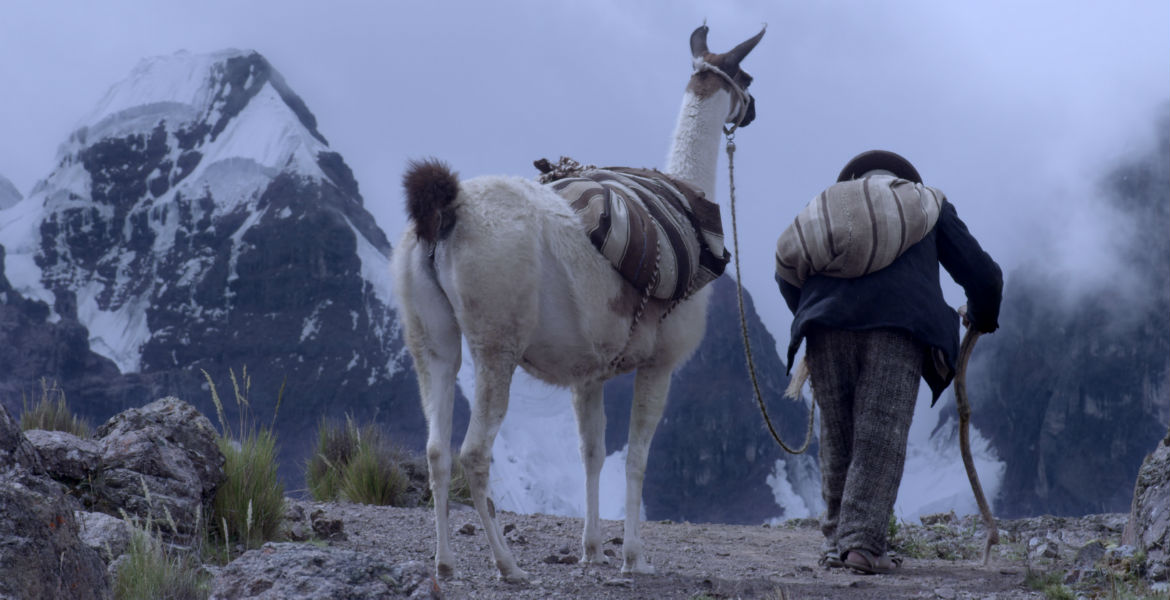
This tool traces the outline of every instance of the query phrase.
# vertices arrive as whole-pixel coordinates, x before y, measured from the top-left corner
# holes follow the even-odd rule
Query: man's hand
[[[963,305],[956,309],[961,319],[961,322],[964,327],[970,328],[971,323],[968,317],[967,310],[967,305]]]

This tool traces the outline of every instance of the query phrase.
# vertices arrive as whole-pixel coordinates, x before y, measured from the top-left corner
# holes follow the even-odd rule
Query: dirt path
[[[871,599],[925,598],[1010,600],[1045,596],[1024,586],[1026,567],[1022,559],[1010,559],[1011,549],[1004,549],[986,568],[977,560],[908,559],[899,575],[865,576],[842,569],[827,570],[816,565],[822,536],[812,523],[776,527],[650,522],[644,524],[644,538],[657,574],[625,577],[620,574],[620,521],[603,521],[605,548],[616,556],[609,565],[598,566],[573,564],[580,551],[581,519],[501,512],[500,519],[519,562],[534,580],[528,585],[507,584],[498,579],[477,514],[467,509],[452,511],[453,544],[457,559],[456,577],[438,582],[444,598],[508,599],[515,598],[670,599],[730,598]],[[378,507],[347,504],[304,505],[307,514],[319,508],[343,523],[347,539],[331,544],[373,554],[393,563],[414,560],[433,565],[434,533],[430,509]]]

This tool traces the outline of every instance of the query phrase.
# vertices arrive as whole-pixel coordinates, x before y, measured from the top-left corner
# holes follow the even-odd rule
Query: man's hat
[[[909,180],[918,183],[922,183],[922,179],[915,167],[905,158],[893,152],[881,150],[870,150],[857,155],[847,163],[840,173],[837,182],[843,182],[858,178],[870,171],[877,169],[887,170],[900,178]]]

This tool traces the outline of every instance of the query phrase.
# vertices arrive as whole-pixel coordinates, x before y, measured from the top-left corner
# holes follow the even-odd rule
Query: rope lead
[[[734,141],[734,127],[729,131],[725,128],[727,139],[726,151],[729,163],[729,179],[733,242],[733,257],[735,262],[737,298],[740,316],[741,332],[747,365],[757,403],[765,422],[772,437],[782,449],[790,454],[798,455],[804,453],[811,444],[816,402],[813,396],[809,409],[809,416],[805,441],[798,449],[792,449],[779,437],[766,410],[755,369],[748,333],[744,303],[739,259],[738,236],[735,205],[734,154],[736,147]]]

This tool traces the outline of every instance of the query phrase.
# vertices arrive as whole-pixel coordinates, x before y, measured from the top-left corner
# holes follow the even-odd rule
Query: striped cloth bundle
[[[811,201],[781,235],[777,243],[776,275],[796,287],[802,287],[807,278],[817,275],[845,278],[853,278],[877,271],[889,265],[911,246],[920,241],[933,229],[946,198],[941,191],[918,183],[886,175],[877,175],[834,184]]]
[[[719,207],[705,198],[703,193],[689,184],[654,170],[617,167],[583,169],[548,184],[567,201],[580,218],[591,241],[621,275],[643,294],[665,300],[680,301],[722,274],[731,255],[724,247]]]

